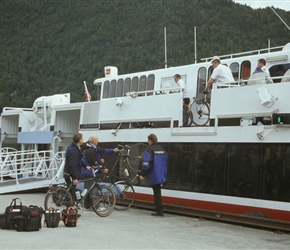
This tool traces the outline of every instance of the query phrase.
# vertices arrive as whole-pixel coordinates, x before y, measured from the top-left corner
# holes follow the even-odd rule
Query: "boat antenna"
[[[165,46],[164,44],[165,48],[165,68],[167,68],[167,49],[166,34],[166,27],[164,27],[164,40]]]
[[[195,57],[195,65],[197,62],[197,56],[196,43],[196,25],[194,28],[194,43]]]
[[[278,17],[285,25],[288,29],[290,32],[290,28],[289,27],[284,21],[277,13],[271,6],[269,6],[271,9]]]

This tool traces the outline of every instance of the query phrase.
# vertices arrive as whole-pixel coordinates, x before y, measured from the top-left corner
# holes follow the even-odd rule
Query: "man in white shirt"
[[[231,71],[230,68],[224,65],[222,65],[219,59],[220,58],[214,58],[211,62],[214,69],[210,78],[208,81],[207,86],[206,84],[205,92],[208,92],[214,82],[217,83],[224,83],[229,84],[235,82]]]
[[[266,67],[266,60],[262,58],[263,59],[259,59],[257,63],[257,67],[253,73],[254,74],[259,73],[263,73],[263,72],[267,73],[270,78],[270,73],[268,69]]]
[[[188,92],[187,87],[187,86],[183,80],[182,80],[180,75],[179,74],[175,74],[174,77],[174,79],[177,85],[182,89],[183,97],[184,105],[185,103],[188,107],[190,100]]]

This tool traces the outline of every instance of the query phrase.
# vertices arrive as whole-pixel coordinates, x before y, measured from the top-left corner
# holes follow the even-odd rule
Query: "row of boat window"
[[[279,143],[271,144],[249,143],[161,143],[162,147],[167,151],[169,157],[168,164],[168,174],[166,183],[164,186],[165,189],[222,195],[260,199],[282,201],[290,202],[290,144]],[[105,157],[108,166],[113,166],[116,159],[113,156]],[[112,147],[113,145],[109,143],[104,143],[102,147]],[[148,184],[144,183],[142,185],[146,186]]]
[[[148,76],[146,75],[130,77],[111,80],[112,81],[106,80],[103,85],[102,98],[111,98],[125,96],[129,92],[139,92],[151,90],[154,90],[155,80],[155,74],[149,74]],[[240,64],[236,62],[229,65],[231,71],[236,82],[239,79],[243,79],[245,80],[249,78],[251,73],[251,61],[244,61]],[[207,69],[206,67],[201,67],[198,69],[197,80],[197,87],[196,91],[197,95],[204,92],[203,91],[206,83],[213,70],[212,66]],[[290,64],[286,64],[282,65],[275,65],[269,69],[272,77],[277,73],[282,74],[281,67],[283,68],[283,74],[290,66]],[[148,91],[146,95],[151,95],[154,93]],[[173,78],[171,75],[170,79]],[[165,77],[166,79],[169,77]]]
[[[125,79],[112,80],[110,81],[108,80],[104,82],[103,89],[103,98],[108,98],[125,96],[127,92],[139,92],[151,90],[154,90],[154,86],[155,78],[154,74],[147,75],[149,76],[143,75],[140,78],[136,76],[132,78],[128,77]],[[147,93],[147,95],[153,94],[152,91],[151,93]]]
[[[169,163],[168,176],[166,188],[169,189],[235,196],[283,201],[290,201],[290,144],[253,144],[249,143],[245,144],[225,144],[219,143],[215,144],[205,143],[177,143],[173,144],[165,143],[161,145],[168,151],[169,159]]]

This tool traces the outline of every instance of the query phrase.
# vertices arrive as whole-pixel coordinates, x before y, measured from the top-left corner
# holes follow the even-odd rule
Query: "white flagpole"
[[[84,87],[85,87],[85,91],[87,96],[87,100],[85,101],[91,102],[91,98],[90,93],[89,93],[87,88],[86,81],[83,81]]]

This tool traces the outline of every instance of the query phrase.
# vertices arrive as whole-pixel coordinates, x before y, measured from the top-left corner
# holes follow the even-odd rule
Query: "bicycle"
[[[92,180],[94,180],[94,182],[84,195],[78,200],[74,202],[70,191],[72,184],[68,187],[65,185],[50,186],[50,190],[46,193],[44,204],[45,209],[47,210],[51,207],[57,206],[56,207],[61,210],[64,209],[68,206],[75,206],[80,209],[84,214],[86,211],[84,208],[84,201],[89,194],[91,197],[91,204],[93,209],[95,213],[102,217],[109,216],[113,211],[116,203],[116,199],[113,190],[109,187],[105,185],[100,185],[99,182],[103,180],[104,176],[100,177],[94,177],[79,181],[80,183]]]
[[[198,99],[195,97],[193,97],[193,100],[186,109],[186,107],[183,108],[183,115],[188,117],[182,121],[185,123],[186,121],[187,125],[187,126],[191,126],[193,124],[196,126],[203,126],[207,124],[209,122],[210,116],[209,117],[210,112],[210,108],[207,102],[206,103],[206,98]]]
[[[115,209],[119,211],[123,211],[126,210],[131,207],[135,200],[136,195],[135,193],[134,184],[137,178],[139,182],[139,174],[136,174],[134,178],[131,178],[131,177],[127,169],[125,169],[124,172],[126,177],[125,180],[120,180],[116,182],[114,182],[114,178],[111,176],[109,176],[110,179],[112,184],[111,187],[114,193],[116,198],[116,202]]]
[[[122,146],[123,145],[118,145],[119,150],[117,159],[110,173],[106,178],[109,178],[111,183],[111,187],[114,193],[116,198],[116,202],[115,209],[121,211],[126,210],[131,207],[135,200],[135,190],[133,186],[135,182],[139,176],[139,170],[140,172],[143,159],[143,155],[148,146],[143,143],[137,143],[130,146],[126,145]],[[130,171],[135,173],[135,177],[131,179]],[[112,174],[117,166],[117,171],[116,176],[112,175]],[[125,164],[125,167],[122,165]]]
[[[143,155],[149,145],[142,143],[137,143],[130,146],[128,145],[118,145],[119,150],[118,155],[118,157],[111,171],[111,174],[119,163],[120,166],[122,169],[123,163],[127,165],[129,167],[130,171],[137,172],[141,170],[143,158]]]

